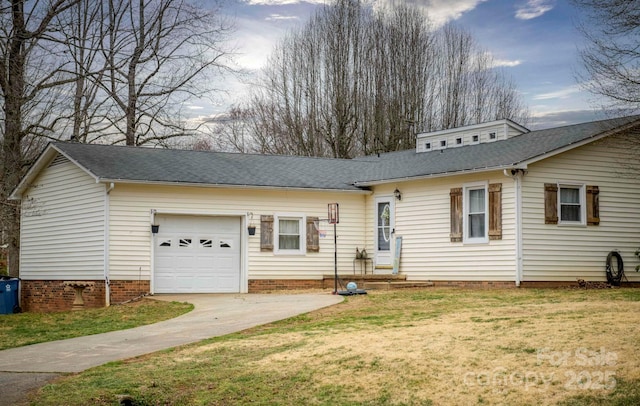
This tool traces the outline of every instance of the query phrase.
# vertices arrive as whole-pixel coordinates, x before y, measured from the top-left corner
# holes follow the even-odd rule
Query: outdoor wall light
[[[402,195],[400,191],[396,188],[393,193],[394,193],[395,198],[399,201],[402,200]]]
[[[151,230],[152,234],[157,234],[159,231],[159,225],[156,225],[152,224],[151,226]]]

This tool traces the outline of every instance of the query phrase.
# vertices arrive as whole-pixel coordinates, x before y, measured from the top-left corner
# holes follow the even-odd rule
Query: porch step
[[[398,274],[366,274],[362,275],[358,273],[354,274],[349,273],[347,274],[339,274],[338,277],[344,286],[349,282],[355,282],[360,289],[383,290],[387,290],[409,288],[422,288],[434,286],[433,282],[423,281],[406,281],[406,275]],[[334,285],[334,274],[327,274],[323,276],[323,288],[332,288]]]
[[[377,274],[343,273],[338,275],[339,281],[345,285],[349,282],[354,282],[361,288],[368,282],[381,282],[386,283],[391,281],[396,282],[401,282],[406,280],[406,275],[382,274]],[[323,288],[334,288],[334,274],[325,274],[323,277]]]
[[[373,290],[391,290],[409,288],[422,288],[431,287],[435,285],[431,282],[411,281],[364,281],[362,288],[366,290],[368,289]]]
[[[381,280],[388,281],[386,280],[402,281],[406,280],[406,275],[400,274],[362,274],[358,272],[354,273],[342,273],[338,274],[338,278],[344,281],[351,281],[364,280],[377,281]],[[334,274],[324,274],[322,279],[334,279]]]

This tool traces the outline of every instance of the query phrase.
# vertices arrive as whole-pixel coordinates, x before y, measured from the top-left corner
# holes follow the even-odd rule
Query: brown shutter
[[[489,184],[489,240],[502,240],[502,213],[501,190],[502,184]]]
[[[318,225],[319,217],[306,217],[306,248],[307,252],[319,252],[320,249],[319,244],[319,236]]]
[[[545,217],[545,224],[557,224],[558,222],[557,198],[558,188],[557,184],[545,183],[544,188],[544,195]]]
[[[599,225],[600,220],[599,217],[599,190],[598,186],[586,186],[586,198],[587,220],[587,225]]]
[[[463,217],[462,196],[462,188],[452,188],[450,191],[450,221],[451,231],[450,236],[451,242],[462,242]]]
[[[260,230],[261,240],[260,247],[261,251],[273,251],[273,223],[274,219],[272,215],[262,215],[261,218],[261,232]]]

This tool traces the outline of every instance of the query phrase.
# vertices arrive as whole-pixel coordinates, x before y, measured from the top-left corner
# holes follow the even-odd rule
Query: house
[[[147,293],[202,292],[253,292],[277,288],[309,288],[322,286],[323,275],[334,273],[334,226],[327,223],[327,204],[339,203],[336,250],[339,273],[352,273],[355,250],[365,248],[372,260],[374,273],[392,273],[395,259],[399,253],[399,273],[409,281],[430,281],[436,284],[516,286],[552,285],[605,280],[605,263],[608,253],[615,250],[624,258],[628,282],[640,282],[634,252],[640,245],[640,181],[629,165],[637,160],[637,153],[629,146],[640,130],[640,117],[636,116],[534,131],[507,120],[418,135],[416,149],[349,160],[157,149],[56,142],[47,147],[11,195],[21,201],[21,268],[23,308],[34,310],[70,308],[74,293],[63,281],[91,281],[95,284],[85,291],[85,302],[92,307],[119,302]],[[254,236],[249,233],[250,226],[258,228]]]

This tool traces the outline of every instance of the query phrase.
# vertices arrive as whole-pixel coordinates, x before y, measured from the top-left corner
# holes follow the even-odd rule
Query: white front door
[[[154,278],[154,293],[228,293],[240,291],[240,226],[241,222],[239,217],[221,217],[166,215],[158,214],[155,221],[160,227],[155,239]]]
[[[375,262],[376,266],[392,266],[392,234],[394,231],[394,200],[393,196],[386,196],[375,198],[375,206],[374,213],[376,214],[375,221]]]

